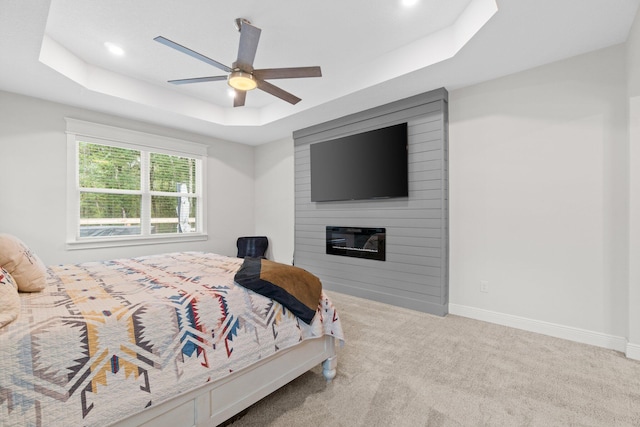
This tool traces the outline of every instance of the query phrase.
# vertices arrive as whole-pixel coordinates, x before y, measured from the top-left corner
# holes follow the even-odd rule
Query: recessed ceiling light
[[[227,91],[228,96],[231,98],[235,98],[235,96],[236,94],[234,89],[230,87],[229,87]]]
[[[415,5],[420,1],[418,0],[402,0],[402,5],[406,7],[414,6]]]
[[[121,47],[113,43],[109,42],[105,42],[104,45],[111,54],[118,56],[123,56],[125,52],[124,51]]]

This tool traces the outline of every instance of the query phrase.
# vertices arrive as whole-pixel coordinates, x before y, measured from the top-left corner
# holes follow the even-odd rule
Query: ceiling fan
[[[228,75],[191,78],[172,80],[167,81],[177,85],[226,80],[235,92],[234,107],[244,106],[247,91],[257,88],[292,104],[298,103],[301,99],[290,93],[266,81],[270,79],[300,78],[309,77],[321,77],[321,70],[320,66],[286,68],[254,69],[253,64],[261,32],[260,28],[253,26],[248,20],[238,17],[235,21],[236,27],[240,33],[240,39],[237,59],[230,67],[159,35],[153,39],[158,42],[229,73]]]

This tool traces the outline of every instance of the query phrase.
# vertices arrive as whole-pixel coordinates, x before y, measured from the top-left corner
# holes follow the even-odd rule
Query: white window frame
[[[206,202],[206,172],[207,146],[203,144],[100,124],[65,117],[67,140],[67,229],[66,246],[68,250],[108,247],[113,247],[207,240]],[[196,184],[197,209],[196,216],[196,233],[155,234],[100,237],[80,237],[80,198],[78,146],[80,142],[84,142],[118,147],[146,152],[151,152],[183,157],[197,158],[196,174],[200,179]],[[150,197],[157,192],[143,193],[143,201],[141,215],[141,223],[149,222],[150,218]],[[141,179],[148,181],[148,176],[143,175]]]

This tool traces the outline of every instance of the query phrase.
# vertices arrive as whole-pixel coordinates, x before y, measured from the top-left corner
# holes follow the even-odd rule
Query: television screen
[[[311,202],[355,200],[381,198],[408,197],[408,183],[407,122],[387,127],[336,139],[310,144],[311,182]]]

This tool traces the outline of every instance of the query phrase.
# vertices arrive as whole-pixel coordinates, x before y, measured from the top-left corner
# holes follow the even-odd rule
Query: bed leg
[[[328,382],[332,382],[330,381],[335,378],[337,372],[336,367],[337,369],[337,355],[335,355],[322,362],[323,371],[323,375]]]

